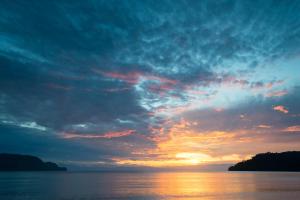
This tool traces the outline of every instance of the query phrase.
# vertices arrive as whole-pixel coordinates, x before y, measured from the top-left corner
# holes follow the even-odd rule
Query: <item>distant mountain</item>
[[[10,154],[9,154],[4,153],[0,154],[0,171],[64,171],[68,170],[64,167],[60,167],[56,164],[51,162],[44,162],[40,159],[36,157],[28,155]]]
[[[274,153],[269,153],[271,152],[258,154],[253,157],[249,160],[243,161],[238,163],[233,166],[229,167],[228,171],[296,171],[300,171],[300,151],[288,151],[290,152]]]

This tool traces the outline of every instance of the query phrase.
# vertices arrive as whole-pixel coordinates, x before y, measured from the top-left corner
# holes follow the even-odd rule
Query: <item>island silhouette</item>
[[[29,155],[11,154],[5,153],[1,153],[0,156],[0,171],[65,171],[68,169],[64,167],[59,167],[56,163],[50,162],[43,162],[40,158],[33,156]]]
[[[265,153],[261,153],[256,155],[250,159],[245,161],[240,162],[228,168],[229,171],[288,171],[299,172],[300,170],[300,151],[287,151],[289,152],[273,153],[269,152]]]

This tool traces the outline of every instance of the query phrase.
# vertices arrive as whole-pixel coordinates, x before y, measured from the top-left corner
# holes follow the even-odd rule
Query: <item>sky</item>
[[[94,169],[121,167],[179,167],[234,163],[262,152],[279,152],[300,149],[300,0],[278,0],[212,1],[174,0],[82,1],[48,1],[40,0],[16,1],[2,0],[0,4],[0,152],[31,154],[75,168]]]

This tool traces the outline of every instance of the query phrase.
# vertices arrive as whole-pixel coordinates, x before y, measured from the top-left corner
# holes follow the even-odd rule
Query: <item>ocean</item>
[[[0,172],[0,200],[89,200],[112,199],[175,199],[228,200],[237,199],[248,200],[293,200],[300,199],[300,173],[286,172],[158,172],[152,173],[98,172]]]

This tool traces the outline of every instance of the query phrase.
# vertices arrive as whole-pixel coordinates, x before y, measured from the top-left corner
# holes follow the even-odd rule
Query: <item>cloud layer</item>
[[[8,151],[35,154],[48,158],[73,162],[100,163],[99,165],[159,165],[165,160],[166,165],[197,164],[203,162],[228,162],[241,159],[261,151],[299,150],[300,100],[299,92],[300,30],[300,1],[212,1],[164,1],[108,1],[66,2],[29,1],[23,2],[3,1],[0,8],[0,151]]]

